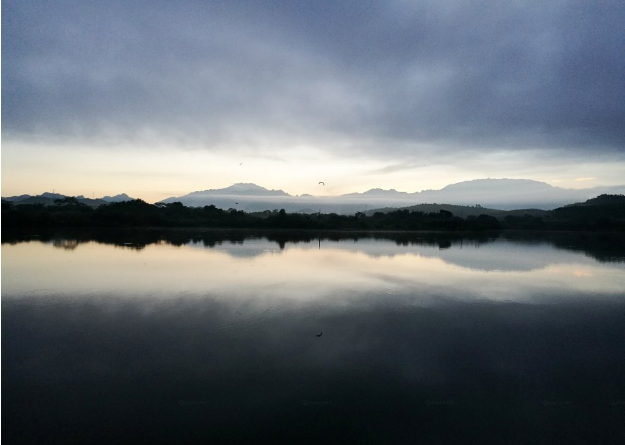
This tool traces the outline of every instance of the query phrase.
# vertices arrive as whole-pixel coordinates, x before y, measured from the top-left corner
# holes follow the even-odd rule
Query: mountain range
[[[239,183],[225,188],[197,191],[181,196],[164,199],[160,203],[180,202],[186,206],[200,206],[213,205],[218,208],[242,210],[248,212],[283,209],[291,213],[327,213],[352,214],[358,212],[372,213],[377,210],[387,211],[391,209],[408,207],[415,210],[425,204],[444,204],[505,210],[526,209],[549,210],[596,197],[602,194],[625,194],[625,186],[599,187],[583,189],[566,189],[553,186],[543,182],[523,179],[480,179],[451,184],[439,190],[426,190],[413,193],[375,188],[362,193],[352,193],[331,197],[316,197],[308,194],[296,196],[288,194],[282,190],[272,190],[250,183]],[[2,198],[3,201],[12,201],[15,205],[26,204],[36,204],[53,205],[55,199],[64,199],[64,195],[47,192],[36,196],[24,195]],[[79,202],[94,207],[113,202],[132,200],[127,194],[113,196],[91,199],[80,196],[76,197]]]
[[[23,195],[8,197],[2,197],[2,201],[7,201],[11,202],[15,205],[35,204],[54,205],[54,201],[58,199],[64,199],[69,197],[65,195],[56,193],[45,192],[40,195]],[[113,196],[105,196],[101,198],[87,198],[82,195],[74,197],[81,203],[93,207],[97,207],[101,205],[117,202],[130,201],[134,199],[125,194],[120,194]]]
[[[550,210],[569,204],[586,200],[604,194],[625,194],[625,186],[599,187],[584,189],[566,189],[553,186],[543,182],[521,179],[479,179],[449,185],[439,190],[427,190],[411,193],[394,190],[372,189],[362,193],[352,193],[334,197],[316,197],[309,195],[292,196],[281,190],[268,190],[257,185],[240,183],[223,189],[198,191],[181,196],[168,198],[160,202],[166,203],[179,202],[187,206],[199,206],[212,205],[224,209],[232,208],[252,212],[284,208],[288,212],[315,213],[313,212],[348,214],[359,212],[371,213],[374,209],[391,208],[401,208],[424,204],[443,203],[456,205],[485,207],[504,210],[529,209]]]

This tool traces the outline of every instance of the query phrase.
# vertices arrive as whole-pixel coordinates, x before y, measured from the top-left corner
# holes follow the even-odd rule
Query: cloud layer
[[[17,140],[33,138],[108,144],[124,142],[210,149],[314,147],[347,154],[357,151],[381,157],[445,151],[451,157],[464,150],[508,150],[541,149],[566,150],[577,156],[598,153],[621,156],[625,145],[625,53],[621,48],[625,37],[625,4],[619,1],[482,1],[260,2],[176,1],[101,2],[8,0],[2,3],[2,97],[3,140]]]

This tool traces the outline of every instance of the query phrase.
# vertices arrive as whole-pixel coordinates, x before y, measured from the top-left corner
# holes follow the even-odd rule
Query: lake
[[[2,434],[7,443],[67,443],[112,442],[116,440],[191,443],[265,442],[290,443],[622,443],[625,438],[625,240],[623,235],[572,233],[548,234],[500,234],[386,233],[370,234],[143,230],[139,231],[4,235],[2,241]]]

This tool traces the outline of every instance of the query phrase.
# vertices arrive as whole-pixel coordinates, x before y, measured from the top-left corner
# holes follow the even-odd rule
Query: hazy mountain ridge
[[[385,213],[398,208],[426,212],[449,211],[460,216],[487,214],[498,217],[498,212],[514,210],[537,216],[541,212],[585,201],[603,194],[625,194],[625,186],[599,187],[584,189],[563,189],[539,181],[505,178],[501,179],[481,179],[451,184],[439,190],[426,190],[419,192],[407,192],[374,188],[361,193],[353,193],[329,197],[317,197],[307,194],[293,196],[281,190],[272,190],[250,183],[238,183],[225,188],[197,191],[177,197],[165,198],[161,203],[181,202],[186,206],[201,207],[212,205],[225,210],[231,208],[248,212],[261,212],[267,210],[284,209],[288,212],[353,214],[360,212],[371,214],[377,211]],[[24,195],[1,198],[17,205],[26,204],[54,205],[54,200],[67,197],[57,193],[46,192],[36,196]],[[93,207],[114,202],[133,200],[126,193],[94,199],[77,196],[79,202]]]
[[[436,203],[468,207],[480,206],[491,210],[522,210],[526,212],[536,212],[550,210],[605,194],[625,193],[625,186],[601,187],[586,189],[563,189],[540,181],[502,178],[504,179],[481,179],[451,184],[439,190],[427,190],[412,193],[376,188],[360,193],[351,193],[333,197],[317,197],[309,195],[293,196],[280,190],[269,190],[254,184],[236,184],[225,189],[207,190],[162,200],[163,203],[180,202],[189,206],[199,206],[212,205],[224,209],[232,208],[252,212],[284,208],[287,212],[315,213],[314,212],[349,214],[360,212],[369,212],[373,209],[387,210]],[[456,209],[462,214],[475,214],[475,212],[465,209]]]
[[[105,196],[101,198],[100,199],[104,201],[111,202],[119,202],[130,201],[135,199],[131,197],[124,193],[113,196]]]
[[[183,196],[194,197],[200,197],[206,195],[210,196],[213,195],[218,195],[249,196],[292,196],[282,190],[270,190],[252,183],[237,183],[222,189],[210,189],[202,191],[196,191]]]
[[[15,205],[32,205],[43,204],[44,206],[55,205],[55,200],[70,198],[72,197],[57,193],[44,192],[40,195],[27,195],[27,194],[16,196],[6,197],[2,197],[2,201],[6,201],[11,202]],[[73,197],[80,203],[92,207],[96,207],[114,202],[119,202],[130,201],[134,199],[124,193],[113,196],[105,196],[101,198],[88,198],[81,195]]]
[[[368,197],[372,196],[395,197],[403,197],[420,192],[411,193],[405,192],[401,192],[394,189],[388,189],[374,188],[362,193],[353,193],[341,195],[343,197]]]

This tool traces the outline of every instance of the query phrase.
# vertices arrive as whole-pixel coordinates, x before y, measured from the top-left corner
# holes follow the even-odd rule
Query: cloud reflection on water
[[[118,296],[164,298],[180,295],[201,297],[209,295],[218,298],[292,299],[305,301],[321,299],[330,302],[368,294],[406,295],[413,304],[432,304],[441,299],[465,300],[544,301],[561,296],[590,295],[594,298],[622,296],[625,284],[623,263],[601,263],[577,252],[557,249],[546,243],[522,243],[505,240],[494,240],[487,243],[457,243],[444,250],[428,244],[404,245],[387,240],[366,239],[287,244],[280,248],[265,238],[253,238],[240,242],[220,243],[209,249],[199,242],[190,242],[177,246],[162,242],[147,245],[140,250],[93,242],[57,241],[52,243],[32,242],[3,246],[3,292],[7,297],[30,295],[40,290],[50,293],[76,296],[114,293]]]

